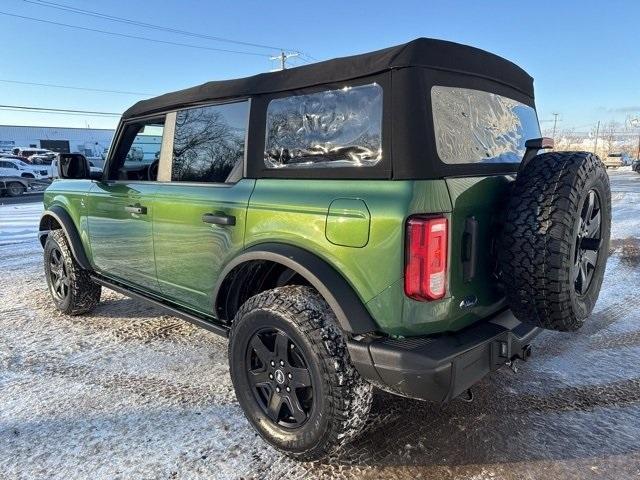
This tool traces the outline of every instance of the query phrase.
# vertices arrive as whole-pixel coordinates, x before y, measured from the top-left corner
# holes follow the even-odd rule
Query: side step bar
[[[170,315],[183,319],[197,326],[201,327],[221,336],[228,337],[229,332],[229,328],[223,325],[217,324],[212,321],[200,316],[182,310],[177,306],[171,305],[153,297],[131,289],[123,285],[104,278],[92,273],[91,278],[95,283],[132,298],[143,301],[156,307],[159,307]]]

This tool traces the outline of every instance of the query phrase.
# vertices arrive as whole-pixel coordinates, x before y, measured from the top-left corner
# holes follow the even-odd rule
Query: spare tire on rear
[[[548,329],[563,331],[575,331],[581,327],[586,317],[592,312],[600,291],[608,255],[611,217],[610,185],[606,169],[598,157],[588,152],[552,152],[538,155],[519,171],[507,205],[505,221],[499,244],[498,260],[507,300],[514,314],[520,321]]]

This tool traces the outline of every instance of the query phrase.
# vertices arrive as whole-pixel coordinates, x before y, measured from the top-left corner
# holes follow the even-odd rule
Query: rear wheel
[[[312,288],[301,286],[286,286],[263,292],[249,299],[236,314],[230,335],[229,350],[230,371],[238,400],[246,416],[263,438],[284,453],[303,460],[314,460],[331,453],[358,434],[366,421],[372,398],[372,387],[362,379],[351,364],[344,337],[329,306]]]
[[[508,205],[499,258],[508,303],[516,317],[521,321],[552,330],[567,331],[577,330],[594,308],[602,282],[608,254],[611,216],[609,179],[604,166],[597,156],[586,152],[554,152],[537,155],[518,175]]]
[[[48,234],[44,251],[44,265],[47,284],[52,298],[57,309],[64,313],[72,315],[78,315],[92,310],[100,300],[101,292],[101,287],[91,281],[88,271],[81,268],[72,255],[66,236],[62,230],[53,230]]]
[[[6,189],[7,195],[11,197],[17,197],[22,195],[26,190],[25,186],[21,183],[17,182],[11,182],[7,184]]]

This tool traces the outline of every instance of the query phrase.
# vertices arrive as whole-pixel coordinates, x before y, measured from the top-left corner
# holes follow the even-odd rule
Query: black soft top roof
[[[123,118],[130,118],[208,101],[293,90],[318,85],[348,80],[383,72],[388,70],[410,67],[422,67],[457,72],[486,78],[508,85],[533,99],[533,79],[522,69],[513,63],[498,56],[476,48],[447,41],[424,38],[419,38],[407,43],[369,53],[335,59],[276,72],[264,73],[245,78],[211,82],[138,102],[123,114]]]

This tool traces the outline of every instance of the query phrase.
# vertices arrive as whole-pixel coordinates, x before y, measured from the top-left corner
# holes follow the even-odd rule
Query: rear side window
[[[382,159],[382,89],[380,85],[373,83],[367,85],[331,90],[303,95],[285,97],[271,100],[267,108],[266,131],[264,162],[266,167],[271,169],[363,167],[376,165]]]
[[[442,161],[448,164],[487,163],[519,163],[524,155],[526,140],[541,137],[536,113],[533,108],[510,98],[483,91],[463,88],[435,86],[431,90],[431,97],[437,154]]]
[[[249,101],[185,109],[178,112],[176,118],[171,177],[172,181],[199,182],[211,182],[222,183],[227,181],[231,173],[240,169],[240,175],[233,175],[234,179],[241,177],[245,148],[249,109]]]

